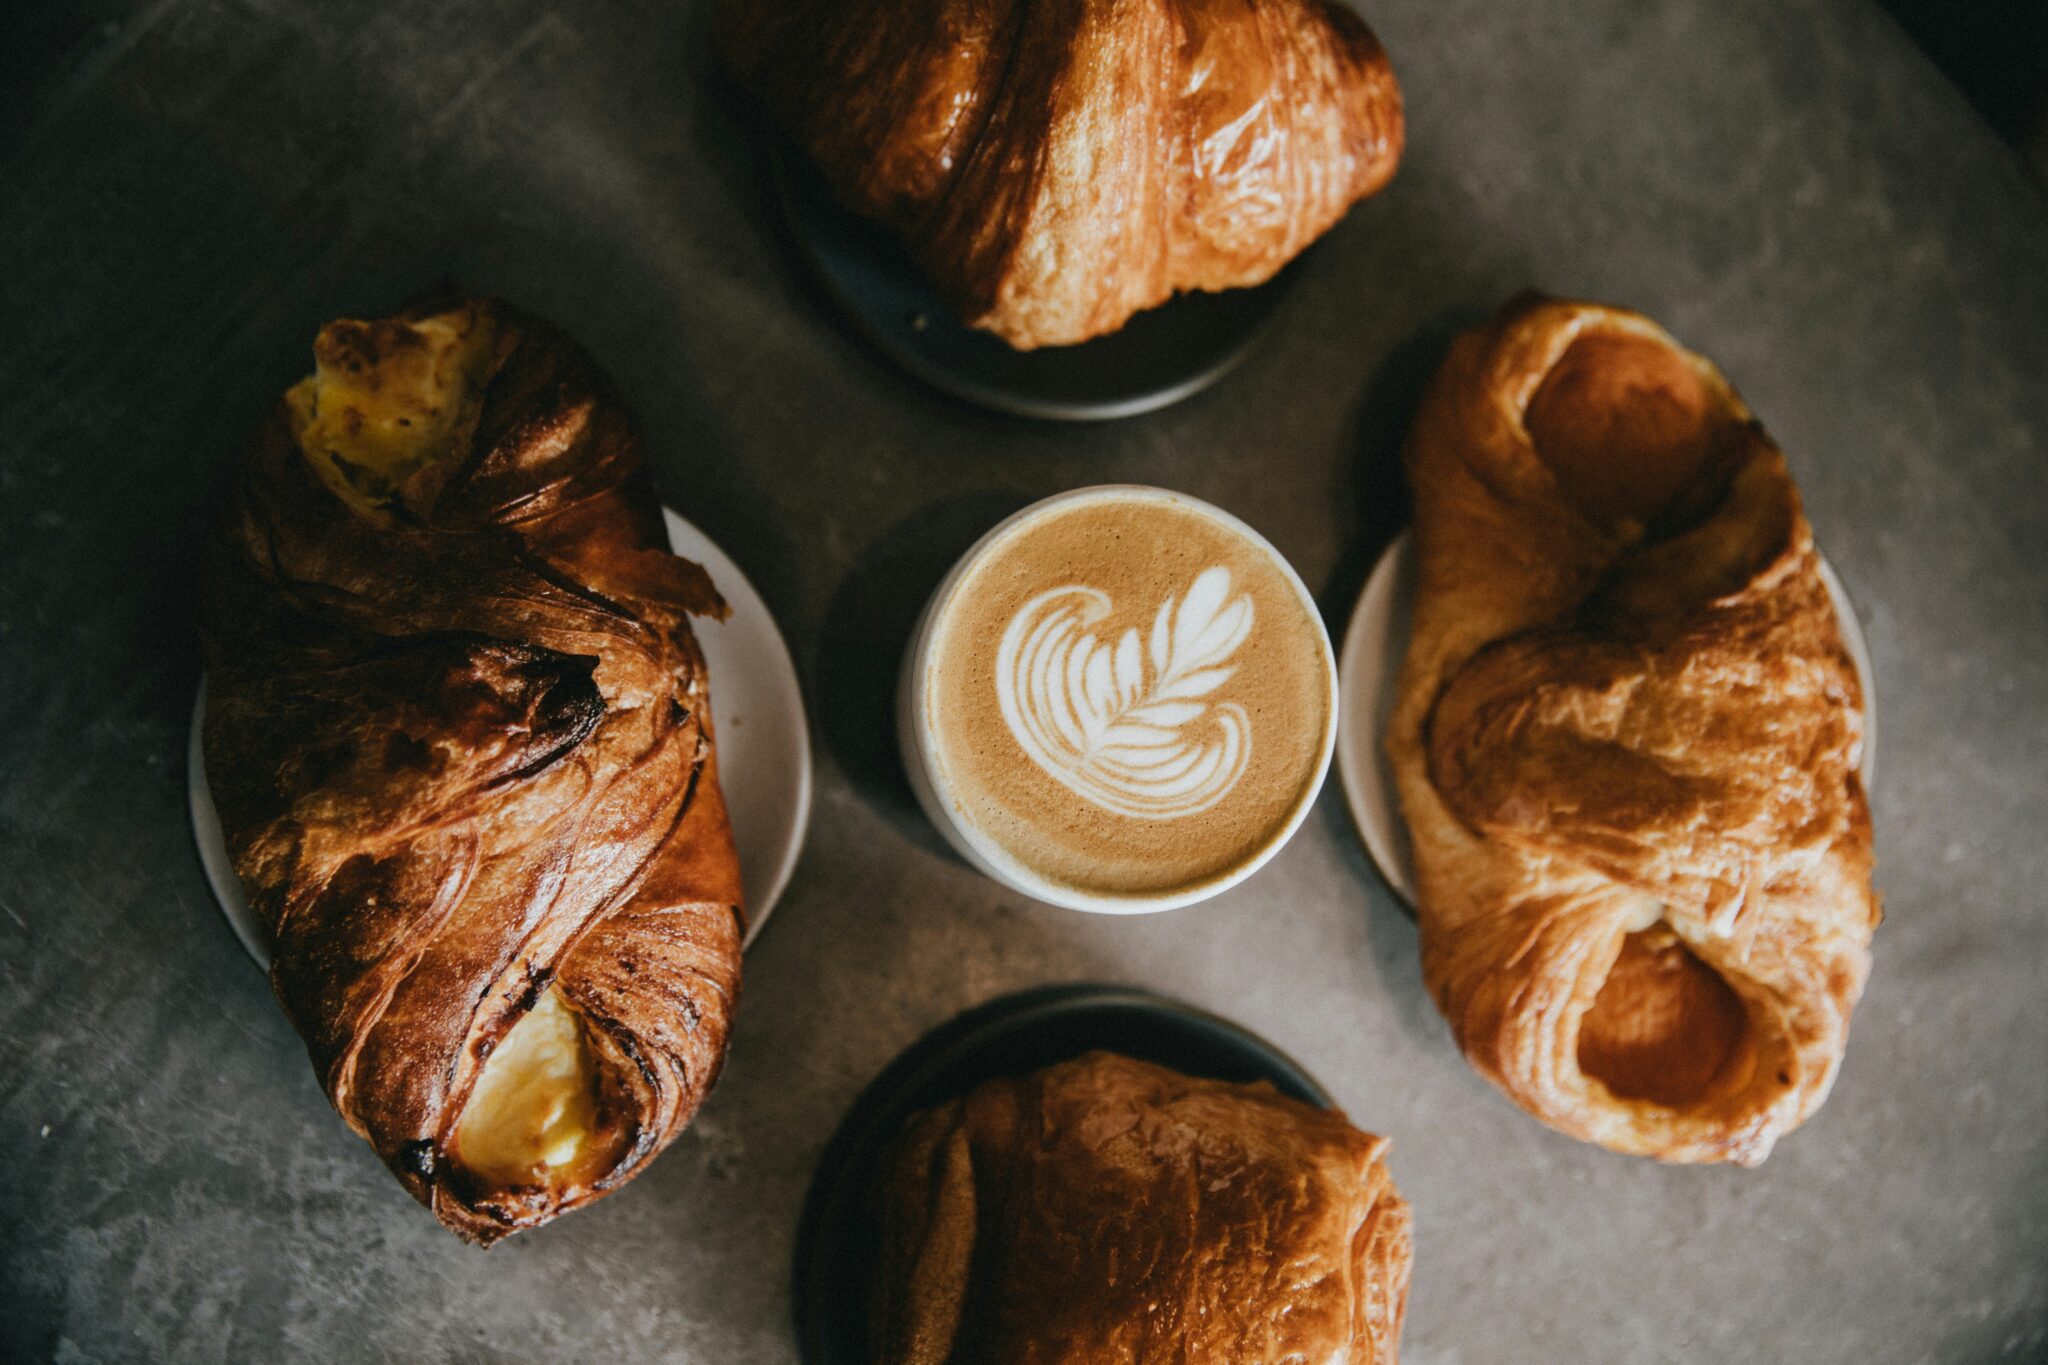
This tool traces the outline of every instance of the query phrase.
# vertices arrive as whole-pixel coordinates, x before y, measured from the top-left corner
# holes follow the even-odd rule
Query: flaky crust
[[[1264,282],[1393,173],[1404,140],[1400,94],[1381,45],[1350,10],[1324,0],[720,0],[717,37],[728,62],[855,210],[890,225],[934,284],[970,321],[1020,348],[1076,343],[1117,329],[1132,315],[1185,290],[1219,290]]]
[[[891,1154],[882,1195],[883,1242],[875,1299],[875,1348],[878,1365],[1175,1365],[1195,1361],[1266,1365],[1305,1361],[1373,1365],[1396,1361],[1412,1256],[1410,1215],[1384,1164],[1387,1142],[1351,1127],[1343,1116],[1282,1097],[1270,1087],[1203,1080],[1099,1051],[1028,1076],[987,1082],[963,1099],[912,1117]]]
[[[475,401],[449,435],[453,453],[381,516],[356,513],[311,472],[282,405],[242,471],[205,565],[202,603],[209,678],[204,740],[208,774],[232,856],[253,907],[276,936],[271,980],[337,1110],[444,1225],[479,1243],[543,1222],[616,1188],[677,1135],[721,1068],[740,975],[741,894],[709,725],[707,676],[686,615],[725,612],[702,568],[669,555],[658,503],[629,421],[591,361],[556,329],[503,305],[473,299],[322,332],[332,359],[361,373],[406,338],[406,320],[446,314],[488,336]],[[489,1051],[552,985],[585,1021],[602,1073],[617,1159],[563,1190],[495,1188],[468,1175],[450,1153],[450,1136]]]
[[[1811,532],[1782,456],[1714,368],[1633,312],[1527,297],[1455,343],[1414,423],[1406,456],[1414,493],[1418,582],[1413,632],[1386,741],[1416,853],[1424,976],[1470,1061],[1527,1110],[1559,1130],[1616,1150],[1674,1161],[1755,1163],[1823,1101],[1838,1069],[1879,911],[1871,886],[1871,828],[1858,770],[1863,733],[1862,693],[1819,574]],[[1665,458],[1674,433],[1691,455]]]

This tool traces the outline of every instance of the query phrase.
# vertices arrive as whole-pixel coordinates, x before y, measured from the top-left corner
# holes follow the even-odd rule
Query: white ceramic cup
[[[1322,788],[1337,736],[1337,676],[1333,651],[1313,597],[1283,555],[1255,530],[1233,515],[1191,496],[1143,485],[1097,485],[1054,495],[1007,517],[978,540],[948,572],[921,613],[902,666],[895,702],[899,744],[909,781],[928,818],[964,860],[1004,886],[1047,903],[1096,913],[1131,914],[1169,910],[1208,899],[1242,882],[1265,864],[1295,833]],[[962,818],[948,786],[928,717],[936,660],[931,657],[938,624],[945,619],[959,589],[983,559],[1038,518],[1080,502],[1091,501],[1157,501],[1206,516],[1243,539],[1247,546],[1262,554],[1296,594],[1310,624],[1324,682],[1324,722],[1313,773],[1271,837],[1241,861],[1199,883],[1158,893],[1093,891],[1053,881],[1023,863],[989,835]]]

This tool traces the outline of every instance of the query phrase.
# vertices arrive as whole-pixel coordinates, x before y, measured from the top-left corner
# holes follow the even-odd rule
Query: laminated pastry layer
[[[1529,298],[1457,342],[1418,414],[1408,449],[1419,563],[1415,626],[1387,739],[1417,857],[1425,977],[1470,1060],[1525,1108],[1564,1132],[1623,1151],[1670,1160],[1756,1162],[1821,1103],[1836,1076],[1876,921],[1868,811],[1859,779],[1863,703],[1786,461],[1717,372],[1636,313]]]
[[[551,327],[498,303],[457,299],[382,319],[330,323],[315,345],[316,373],[290,391],[243,471],[204,568],[208,772],[239,877],[276,938],[272,979],[336,1108],[448,1227],[481,1243],[547,1220],[617,1187],[677,1134],[716,1077],[738,987],[741,898],[709,721],[709,683],[688,617],[725,610],[702,568],[667,554],[660,513],[630,422],[591,361]]]
[[[1411,1260],[1410,1216],[1384,1165],[1387,1143],[1352,1127],[1341,1115],[1281,1097],[1267,1084],[1241,1085],[1193,1078],[1147,1063],[1098,1051],[1025,1077],[990,1081],[962,1099],[912,1118],[889,1156],[881,1199],[883,1240],[874,1297],[874,1353],[886,1365],[1066,1361],[1271,1363],[1342,1360],[1357,1365],[1396,1361]]]
[[[1382,47],[1350,9],[1322,0],[895,0],[880,5],[842,0],[723,0],[716,36],[729,64],[854,210],[885,222],[964,317],[1020,348],[1075,343],[1117,329],[1132,315],[1185,290],[1218,290],[1264,282],[1393,173],[1404,141],[1400,94]]]

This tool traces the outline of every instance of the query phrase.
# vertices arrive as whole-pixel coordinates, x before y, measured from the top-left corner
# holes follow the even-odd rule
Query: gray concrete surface
[[[834,323],[793,270],[728,93],[711,74],[698,11],[663,3],[92,0],[27,30],[45,45],[8,57],[0,215],[0,1356],[8,1360],[789,1361],[786,1274],[800,1196],[833,1123],[865,1080],[929,1025],[1002,990],[1079,977],[1144,983],[1237,1017],[1306,1061],[1363,1124],[1394,1136],[1394,1171],[1418,1212],[1418,1260],[1405,1358],[1414,1365],[1557,1361],[1981,1362],[2048,1352],[2048,276],[2048,201],[1881,14],[1860,0],[1376,1],[1371,10],[1410,98],[1411,152],[1393,188],[1340,226],[1254,357],[1221,387],[1166,413],[1097,429],[1034,425],[956,407],[892,373]],[[1462,1065],[1418,981],[1415,933],[1358,850],[1333,782],[1298,840],[1246,887],[1201,907],[1147,920],[1098,919],[1024,903],[950,858],[913,808],[890,755],[887,686],[914,608],[949,558],[1002,512],[1092,480],[1150,481],[1216,500],[1271,536],[1340,621],[1402,508],[1391,448],[1448,329],[1528,283],[1640,305],[1723,364],[1790,453],[1824,546],[1858,601],[1876,659],[1884,744],[1874,803],[1887,924],[1835,1098],[1759,1171],[1667,1169],[1581,1147],[1528,1121]],[[778,613],[810,690],[822,767],[812,839],[788,898],[752,954],[731,1068],[697,1125],[640,1181],[600,1206],[485,1255],[459,1245],[399,1190],[324,1104],[293,1035],[211,904],[186,834],[182,753],[193,682],[191,551],[230,466],[327,316],[384,308],[443,273],[558,317],[614,371],[647,430],[668,498],[733,552]]]

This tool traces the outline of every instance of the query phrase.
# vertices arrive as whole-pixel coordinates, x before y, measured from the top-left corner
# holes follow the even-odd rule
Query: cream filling
[[[414,320],[339,321],[324,327],[315,342],[316,371],[285,394],[295,434],[306,460],[329,489],[359,512],[376,515],[398,503],[411,482],[455,453],[458,433],[476,398],[490,353],[490,325],[474,307]]]
[[[552,987],[542,994],[533,1009],[506,1034],[488,1059],[455,1131],[454,1144],[459,1161],[474,1174],[503,1185],[545,1185],[565,1179],[592,1146],[597,1123],[597,1079],[595,1061],[580,1018]]]

